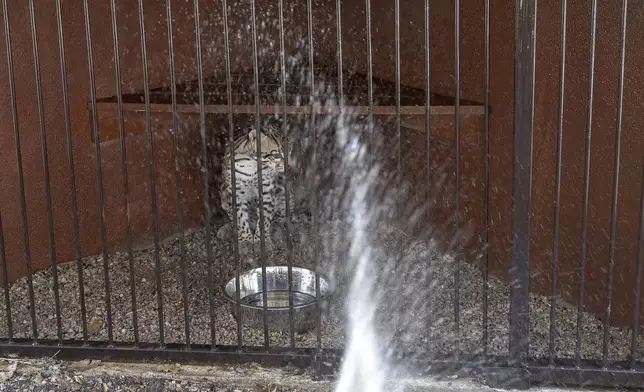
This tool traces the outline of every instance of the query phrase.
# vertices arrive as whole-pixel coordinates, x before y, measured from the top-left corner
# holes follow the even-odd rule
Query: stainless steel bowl
[[[266,312],[269,329],[282,332],[288,332],[290,323],[289,310],[289,283],[287,266],[267,266],[266,271]],[[304,268],[292,267],[293,317],[293,327],[295,332],[304,332],[311,329],[315,326],[316,314],[316,289],[315,272]],[[243,324],[258,328],[263,328],[264,312],[264,292],[262,282],[262,268],[258,267],[241,273],[239,278],[241,290],[239,292],[242,320]],[[237,302],[236,277],[232,277],[224,286],[224,294],[229,303],[229,308],[235,318],[237,317]],[[329,286],[327,280],[320,275],[320,298],[322,302],[329,293]]]

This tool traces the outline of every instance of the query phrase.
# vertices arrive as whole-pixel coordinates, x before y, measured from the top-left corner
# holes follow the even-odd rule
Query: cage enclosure
[[[344,191],[334,178],[339,173],[351,185],[351,173],[339,170],[345,156],[334,121],[342,117],[380,169],[373,193],[397,205],[370,232],[375,273],[389,311],[380,310],[382,345],[401,348],[400,357],[421,369],[453,374],[479,371],[491,380],[516,376],[526,382],[556,381],[575,384],[639,386],[643,378],[641,275],[644,244],[640,120],[643,89],[640,23],[644,10],[625,0],[614,2],[541,1],[508,2],[367,1],[215,1],[61,2],[50,8],[33,1],[13,4],[2,0],[4,50],[0,78],[7,93],[0,97],[0,113],[6,132],[0,132],[0,149],[8,166],[0,179],[0,246],[5,306],[0,306],[0,354],[137,359],[256,361],[320,366],[339,362],[345,343],[343,296],[350,270],[346,248],[352,237],[350,220],[327,213],[329,197],[341,197]],[[273,121],[306,146],[292,150],[297,205],[290,213],[303,219],[288,227],[285,240],[246,259],[233,242],[218,235],[227,222],[218,188],[226,177],[224,151],[234,137]],[[315,317],[313,330],[269,331],[264,320],[252,326],[235,317],[221,288],[250,266],[253,257],[268,266],[289,266],[329,272],[328,284],[335,296]]]

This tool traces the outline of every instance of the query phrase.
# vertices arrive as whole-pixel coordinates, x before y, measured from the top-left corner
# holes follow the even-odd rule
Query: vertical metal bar
[[[66,64],[64,46],[64,42],[61,5],[61,0],[56,0],[57,27],[59,47],[59,52],[61,72],[61,81],[63,97],[63,106],[65,118],[65,125],[69,170],[72,211],[76,264],[79,283],[79,297],[81,317],[81,323],[84,343],[87,343],[87,321],[84,286],[82,259],[80,241],[80,235],[75,177],[75,172],[73,152],[73,144],[71,130],[71,118],[70,114]]]
[[[431,94],[430,63],[430,0],[425,0],[425,38],[425,88],[426,92],[425,99],[425,130],[426,178],[426,202],[428,203],[432,194],[431,167],[431,127],[430,116]],[[433,324],[434,320],[432,316],[433,312],[432,305],[433,298],[431,297],[433,280],[433,267],[430,259],[428,259],[427,264],[426,284],[428,292],[428,308],[427,312],[428,322],[427,329],[428,333],[429,355],[433,357],[432,332]],[[427,247],[431,247],[431,233],[427,229]],[[427,207],[427,222],[430,222],[431,216],[431,209]]]
[[[488,274],[489,268],[489,136],[490,114],[489,97],[490,99],[490,0],[485,0],[484,32],[485,38],[485,90],[484,105],[485,109],[484,128],[484,209],[483,258],[483,292],[482,315],[483,331],[482,338],[483,352],[484,356],[488,356],[489,336],[488,316],[489,300],[489,278]]]
[[[293,259],[292,240],[289,228],[291,222],[290,217],[291,212],[289,202],[290,195],[289,188],[289,140],[288,129],[286,125],[287,118],[286,115],[286,75],[285,46],[284,37],[285,33],[284,26],[284,9],[283,0],[278,0],[279,21],[280,59],[281,97],[282,115],[283,117],[282,126],[284,150],[285,186],[285,219],[287,223],[285,226],[286,242],[287,251],[286,252],[288,275],[289,307],[289,328],[290,348],[295,349],[295,339],[293,289],[293,273],[292,275]]]
[[[338,70],[337,81],[338,85],[337,89],[338,93],[338,103],[340,111],[339,116],[340,116],[341,124],[344,124],[345,118],[345,108],[343,66],[342,30],[342,17],[341,10],[342,4],[341,0],[336,0],[336,19],[337,41],[337,64]],[[340,241],[336,242],[342,245],[339,250],[339,260],[346,260],[348,256],[348,247],[344,246],[343,242],[347,237],[347,233],[349,232],[348,223],[344,221],[340,223]],[[346,347],[346,330],[343,333],[343,342]]]
[[[110,347],[113,343],[113,331],[111,305],[111,285],[109,275],[109,258],[107,250],[107,237],[105,219],[105,210],[103,192],[101,148],[100,143],[97,114],[96,89],[95,83],[94,66],[88,0],[83,0],[88,60],[88,71],[90,79],[90,90],[92,110],[92,123],[95,146],[96,164],[97,182],[100,216],[101,243],[103,258],[103,267],[105,288],[106,311],[108,338],[108,344]]]
[[[129,187],[127,157],[124,120],[122,90],[121,85],[120,62],[119,46],[115,0],[110,0],[112,23],[113,44],[117,100],[117,106],[121,155],[121,162],[124,192],[124,202],[126,209],[126,218],[127,242],[129,265],[129,272],[133,331],[134,343],[135,347],[139,345],[138,320],[138,311],[135,279],[131,217],[131,213],[129,197]]]
[[[225,56],[227,97],[228,107],[229,139],[229,147],[231,150],[230,158],[231,172],[231,185],[236,183],[234,144],[235,137],[234,135],[233,112],[232,106],[233,104],[232,91],[229,34],[229,29],[227,7],[227,0],[222,0],[224,29]],[[240,287],[241,263],[239,255],[238,232],[237,221],[234,217],[232,220],[233,232],[233,248],[235,260],[236,272],[236,288]],[[243,343],[243,323],[241,313],[241,306],[240,289],[236,290],[237,333],[238,347],[241,350]],[[232,198],[232,211],[236,211],[237,207],[237,202],[236,187],[233,185],[231,194]]]
[[[250,0],[251,10],[251,25],[253,60],[253,78],[255,94],[255,111],[254,115],[255,127],[257,134],[256,144],[257,154],[258,194],[260,199],[258,203],[259,207],[260,254],[260,262],[262,270],[262,285],[263,307],[263,322],[264,344],[265,348],[269,348],[269,339],[267,311],[268,301],[266,287],[267,288],[265,246],[265,238],[266,234],[264,228],[265,219],[263,205],[263,192],[262,165],[261,138],[260,134],[261,130],[260,107],[259,76],[259,66],[257,42],[256,9],[254,0]]]
[[[400,0],[394,0],[394,17],[395,65],[395,116],[396,148],[396,175],[401,182],[403,180],[402,167],[402,143],[400,111],[401,101],[401,69],[400,38]],[[402,233],[398,232],[396,236],[397,256],[397,267],[395,273],[399,274],[404,277],[402,270],[403,261],[403,242]],[[403,230],[401,198],[397,198],[395,205],[395,212],[397,219],[396,225],[398,226],[398,230]],[[399,336],[403,333],[402,319],[398,319],[395,333]],[[397,289],[397,295],[403,298],[402,284]]]
[[[35,78],[39,123],[43,164],[46,208],[48,216],[48,228],[50,251],[50,261],[52,272],[55,309],[58,343],[62,345],[62,324],[60,306],[60,297],[56,258],[54,227],[49,170],[45,119],[40,66],[38,47],[37,32],[35,16],[35,6],[33,0],[29,0],[29,9],[35,74]]]
[[[368,123],[371,133],[373,132],[374,120],[374,102],[373,79],[373,65],[372,42],[372,31],[371,8],[371,0],[365,0],[366,26],[367,55],[368,99],[369,112],[368,113]]]
[[[343,116],[344,114],[342,110],[344,104],[343,81],[343,64],[342,41],[342,29],[341,22],[342,24],[341,9],[341,0],[336,0],[336,20],[337,42],[337,55],[338,79],[338,103],[341,111],[340,115]]]
[[[6,255],[4,243],[4,236],[1,211],[0,212],[0,262],[2,270],[2,280],[4,295],[6,314],[7,331],[8,337],[9,342],[13,342],[13,326],[11,306],[11,302],[9,293],[8,274],[7,268]]]
[[[147,138],[148,163],[150,183],[151,205],[151,213],[153,234],[155,267],[155,275],[157,290],[157,304],[159,335],[159,343],[162,348],[165,346],[163,300],[163,292],[161,272],[161,265],[159,251],[159,243],[156,190],[155,175],[155,167],[153,141],[151,126],[150,90],[148,72],[148,64],[144,17],[143,0],[138,0],[139,12],[139,22],[143,68],[145,108],[145,123]]]
[[[190,331],[189,295],[188,288],[188,272],[185,257],[185,238],[183,218],[183,190],[181,174],[181,153],[179,147],[179,131],[177,107],[175,66],[174,57],[173,24],[172,26],[172,0],[166,0],[166,11],[168,34],[168,42],[172,106],[173,148],[175,159],[175,174],[177,190],[177,212],[180,249],[180,256],[182,288],[183,297],[184,323],[186,350],[190,350],[191,342]]]
[[[401,73],[400,32],[400,0],[395,0],[394,3],[395,8],[394,13],[395,21],[394,25],[395,35],[395,88],[396,92],[395,103],[395,126],[397,137],[397,170],[400,175],[401,169],[401,126],[400,122],[401,100]],[[398,204],[398,210],[400,207],[398,202]],[[400,214],[400,209],[397,213]]]
[[[581,352],[582,346],[581,333],[583,325],[584,302],[585,288],[585,271],[587,255],[587,243],[588,221],[590,174],[591,152],[592,121],[593,109],[595,49],[596,33],[597,5],[598,1],[592,0],[590,43],[590,53],[589,86],[586,132],[585,166],[584,181],[584,190],[582,216],[581,247],[580,275],[579,296],[577,320],[575,355],[575,362],[578,367],[581,363]]]
[[[8,13],[7,0],[2,0],[4,29],[10,92],[12,111],[12,116],[14,139],[14,144],[16,156],[20,198],[21,210],[21,215],[27,272],[27,277],[28,293],[30,305],[30,310],[32,322],[32,338],[35,344],[38,340],[38,332],[35,305],[33,283],[33,275],[31,261],[31,254],[29,242],[29,237],[27,211],[25,197],[24,182],[24,178],[22,166],[22,157],[18,119],[12,51],[12,46]]]
[[[263,201],[262,166],[261,143],[260,128],[261,130],[260,110],[259,73],[257,38],[257,28],[255,0],[250,0],[251,8],[251,25],[253,60],[253,69],[255,96],[255,129],[258,134],[256,139],[258,184],[259,206],[260,251],[260,260],[262,271],[263,318],[264,345],[267,349],[269,346],[269,340],[267,310],[268,301],[266,288],[267,286],[266,272],[265,241],[266,234],[264,228],[264,218]]]
[[[455,344],[455,355],[458,359],[460,348],[460,249],[460,0],[455,0],[455,199],[454,228],[455,232],[454,236],[455,250],[455,287],[454,306],[455,328],[456,339]]]
[[[209,194],[209,185],[208,150],[208,140],[206,132],[205,117],[205,104],[203,74],[201,46],[201,37],[199,0],[194,0],[195,35],[196,45],[199,99],[200,129],[202,140],[202,164],[204,165],[203,188],[205,219],[205,232],[206,248],[208,263],[208,289],[211,336],[211,349],[216,350],[216,332],[214,308],[213,265],[213,253],[211,237],[211,210]]]
[[[640,219],[638,233],[638,243],[636,263],[636,281],[634,297],[633,318],[633,324],[631,340],[630,365],[631,369],[635,369],[637,358],[639,327],[639,316],[641,292],[641,287],[644,252],[644,162],[642,166],[641,181],[640,204]]]
[[[315,113],[314,108],[316,96],[314,66],[313,25],[312,0],[307,0],[307,7],[309,59],[310,94],[309,101],[311,106],[310,119],[310,131],[312,134],[313,152],[312,150],[313,173],[317,173],[318,162],[317,161],[317,134],[315,122]],[[318,257],[319,249],[319,227],[318,204],[318,182],[316,179],[312,196],[313,240],[313,261],[315,266],[316,304],[316,345],[318,350],[322,349],[321,336],[321,321],[320,292],[319,261]]]
[[[522,362],[528,355],[529,347],[529,292],[531,201],[533,142],[535,73],[536,19],[536,0],[516,0],[516,55],[515,59],[514,148],[513,223],[512,263],[510,270],[511,284],[510,307],[510,341],[509,347],[511,359]]]
[[[614,272],[615,250],[617,227],[617,211],[621,150],[622,118],[623,108],[625,63],[626,37],[628,0],[622,0],[621,30],[620,67],[618,82],[619,86],[617,116],[614,159],[611,209],[611,228],[609,244],[609,263],[607,281],[607,301],[604,322],[603,349],[603,366],[605,369],[608,365],[609,326],[611,316],[613,291],[612,289]]]
[[[553,247],[550,315],[549,344],[549,362],[552,367],[555,359],[556,309],[557,288],[558,274],[560,217],[561,183],[561,179],[563,156],[563,129],[564,107],[565,85],[566,47],[567,21],[567,0],[562,0],[561,7],[561,53],[560,57],[559,94],[558,122],[557,141],[556,176],[555,182],[556,186],[555,193],[555,206],[553,229]]]

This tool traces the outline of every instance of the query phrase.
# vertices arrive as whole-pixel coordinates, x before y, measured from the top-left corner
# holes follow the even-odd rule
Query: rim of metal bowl
[[[222,291],[225,298],[234,305],[237,305],[237,300],[229,295],[227,292],[226,287],[230,282],[236,280],[235,275],[232,278],[227,280],[222,286]],[[329,286],[328,280],[322,273],[318,273],[321,282],[323,282],[327,285],[327,289],[324,293],[320,288],[320,301],[324,299],[326,295],[328,295],[329,291],[328,284]],[[291,308],[294,310],[305,308],[316,304],[317,298],[310,302],[299,305],[295,305]],[[263,306],[250,305],[239,302],[239,306],[243,308],[259,310],[264,310]],[[266,310],[270,312],[273,311],[282,311],[291,309],[290,305],[285,307],[267,307]],[[307,268],[292,266],[292,270],[310,271],[315,275],[315,271]],[[263,267],[256,267],[242,272],[240,276],[257,269],[261,269]],[[280,265],[270,266],[276,268],[288,268],[288,266]],[[234,293],[238,293],[237,289]]]

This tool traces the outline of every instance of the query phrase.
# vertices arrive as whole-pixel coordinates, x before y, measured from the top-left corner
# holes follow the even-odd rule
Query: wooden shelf
[[[236,74],[231,77],[232,103],[228,104],[226,80],[204,79],[204,114],[225,114],[231,111],[235,114],[256,114],[253,77],[252,72],[247,74]],[[401,85],[400,106],[401,126],[424,132],[425,104],[426,95],[424,90]],[[368,98],[368,80],[365,75],[345,72],[343,88],[345,104],[342,108],[347,115],[367,115],[370,109]],[[455,114],[454,98],[437,94],[431,94],[429,107],[432,136],[454,139],[453,125]],[[97,106],[101,144],[118,138],[118,101],[116,96],[98,99]],[[260,105],[259,114],[283,114],[280,91],[281,85],[278,75],[261,74],[259,78]],[[464,143],[480,144],[481,127],[472,125],[482,120],[485,109],[482,104],[461,99],[460,112]],[[127,134],[131,135],[145,132],[145,92],[123,95],[123,113],[128,123]],[[373,113],[377,116],[392,116],[396,114],[395,83],[381,79],[373,78]],[[176,110],[178,114],[199,116],[200,111],[198,82],[194,80],[178,84],[176,88]],[[311,106],[301,102],[308,102],[310,91],[308,86],[286,81],[286,115],[311,114]],[[155,117],[167,117],[171,122],[172,111],[172,91],[170,86],[150,89],[150,108]],[[334,102],[320,100],[313,108],[314,113],[320,115],[340,113],[340,107]],[[334,72],[321,70],[316,76],[316,80],[338,80]],[[330,83],[324,96],[337,96],[337,85]],[[88,105],[91,114],[91,101]]]

